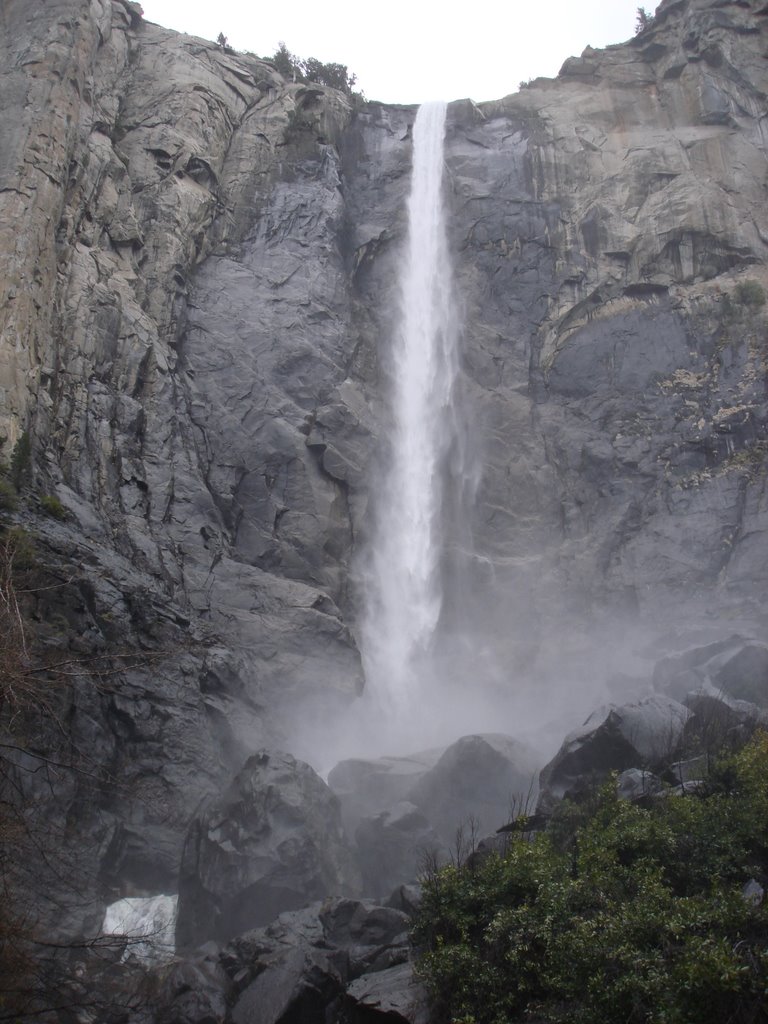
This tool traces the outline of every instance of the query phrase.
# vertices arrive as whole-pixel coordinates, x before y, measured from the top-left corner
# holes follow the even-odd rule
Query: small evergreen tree
[[[28,432],[24,431],[17,441],[12,451],[10,463],[10,477],[17,491],[21,490],[22,486],[27,482],[31,463],[31,440]]]
[[[650,27],[653,21],[653,16],[643,7],[637,7],[635,35],[638,34]]]

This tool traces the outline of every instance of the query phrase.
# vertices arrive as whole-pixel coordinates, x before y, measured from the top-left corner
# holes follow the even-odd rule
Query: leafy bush
[[[765,994],[768,983],[768,908],[745,900],[741,890],[750,877],[764,880],[768,871],[768,738],[761,732],[741,752],[719,763],[704,793],[662,799],[648,809],[618,799],[612,782],[601,789],[595,812],[569,834],[562,821],[580,819],[564,808],[559,836],[550,830],[529,841],[518,835],[504,856],[493,855],[479,864],[444,868],[425,879],[424,896],[413,938],[424,947],[419,969],[432,996],[436,1020],[499,1024],[526,1019],[574,1024],[613,1024],[617,1021],[662,1024],[743,1024],[766,1020]]]
[[[0,478],[0,511],[13,511],[17,508],[18,500],[16,490],[11,483],[7,480]]]
[[[57,497],[49,495],[45,495],[40,500],[40,504],[43,511],[48,515],[59,520],[64,520],[67,516],[67,510]]]
[[[765,304],[766,300],[765,292],[761,285],[755,279],[748,279],[738,283],[734,291],[734,301],[740,305],[755,308],[760,308]]]
[[[32,568],[36,563],[37,556],[33,537],[22,527],[15,526],[4,531],[0,543],[0,581],[4,573],[10,580],[10,574]],[[2,583],[0,583],[0,601],[2,601]]]

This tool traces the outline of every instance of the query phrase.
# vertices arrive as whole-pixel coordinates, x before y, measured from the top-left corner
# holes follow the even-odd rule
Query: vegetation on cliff
[[[759,732],[741,752],[721,758],[704,786],[682,796],[661,797],[643,807],[617,798],[613,781],[602,788],[589,809],[565,804],[548,830],[529,841],[519,832],[505,853],[444,868],[428,876],[415,936],[424,949],[419,968],[432,996],[436,1020],[476,1024],[503,1024],[522,1019],[575,1024],[614,1024],[619,1021],[664,1024],[748,1024],[768,1020],[768,911],[761,891],[768,871],[768,735]]]
[[[336,63],[325,63],[315,58],[301,58],[290,52],[285,43],[281,42],[273,55],[265,58],[287,79],[296,82],[312,83],[330,87],[351,95],[356,81],[356,74],[350,74],[347,65]]]

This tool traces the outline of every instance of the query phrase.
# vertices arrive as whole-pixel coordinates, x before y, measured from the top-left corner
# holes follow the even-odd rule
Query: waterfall
[[[428,672],[430,647],[440,615],[442,600],[440,564],[443,547],[441,511],[445,495],[446,459],[454,437],[453,395],[458,363],[457,350],[458,334],[442,197],[443,157],[446,104],[431,103],[420,106],[413,129],[413,167],[408,209],[408,236],[399,279],[399,317],[393,340],[390,389],[391,429],[388,464],[374,496],[374,534],[367,581],[367,604],[362,640],[367,687],[383,712],[400,715],[413,704],[424,673]]]

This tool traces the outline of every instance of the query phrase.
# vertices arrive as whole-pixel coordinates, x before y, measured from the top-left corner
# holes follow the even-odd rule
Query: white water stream
[[[174,956],[175,931],[178,899],[176,895],[157,895],[153,897],[129,897],[120,899],[109,905],[106,909],[102,930],[103,936],[115,936],[125,940],[125,946],[121,960],[135,959],[149,966],[169,962]]]
[[[429,667],[430,650],[442,605],[440,564],[443,547],[441,512],[444,497],[446,456],[453,439],[452,403],[458,364],[457,347],[458,334],[442,192],[446,104],[430,102],[419,109],[413,129],[413,168],[408,210],[408,238],[399,283],[400,317],[393,343],[390,398],[392,421],[388,469],[376,495],[375,530],[367,589],[367,607],[363,631],[363,653],[368,691],[384,713],[397,716],[407,711],[417,700],[420,682]]]

